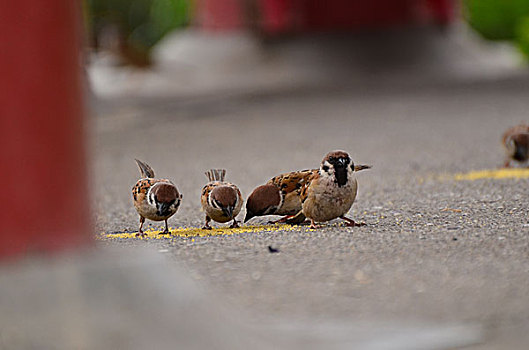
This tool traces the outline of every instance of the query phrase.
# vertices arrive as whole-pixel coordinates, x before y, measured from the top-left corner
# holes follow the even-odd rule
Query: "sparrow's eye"
[[[330,168],[326,165],[325,164],[322,168],[326,173],[329,169]]]

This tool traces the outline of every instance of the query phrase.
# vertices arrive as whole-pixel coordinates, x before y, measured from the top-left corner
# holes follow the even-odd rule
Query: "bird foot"
[[[231,224],[233,225],[230,225],[230,228],[238,228],[240,227],[237,221],[235,221]]]
[[[169,235],[172,233],[168,230],[164,230],[164,231],[159,233],[159,234],[164,235]]]
[[[210,226],[206,226],[206,225],[201,228],[204,230],[210,230],[213,228]]]
[[[139,237],[143,237],[147,236],[147,234],[141,231],[135,234],[137,235],[134,236]]]

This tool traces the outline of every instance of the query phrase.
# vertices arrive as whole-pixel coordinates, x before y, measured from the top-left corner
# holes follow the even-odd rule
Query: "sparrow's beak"
[[[340,167],[344,167],[346,166],[345,163],[345,159],[343,158],[339,158],[338,161],[338,165],[342,166]]]
[[[222,209],[224,214],[228,217],[231,218],[233,217],[233,211],[234,207],[232,206],[227,206],[227,207]]]
[[[245,223],[249,220],[255,216],[252,212],[247,209],[245,218],[244,219],[244,223]]]

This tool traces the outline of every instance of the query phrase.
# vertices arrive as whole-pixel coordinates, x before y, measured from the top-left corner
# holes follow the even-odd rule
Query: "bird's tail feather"
[[[356,165],[355,164],[354,169],[355,172],[363,170],[372,168],[372,166],[370,165]]]
[[[224,181],[226,170],[224,169],[211,169],[207,171],[206,170],[205,174],[209,180],[210,181]]]
[[[136,162],[140,170],[140,171],[142,178],[153,178],[155,177],[154,170],[147,164],[137,159],[135,159]]]

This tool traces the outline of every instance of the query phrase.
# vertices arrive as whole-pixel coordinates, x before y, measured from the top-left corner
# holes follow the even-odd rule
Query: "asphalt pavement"
[[[346,334],[351,338],[335,348],[351,348],[351,343],[366,348],[438,349],[468,347],[472,349],[525,349],[529,340],[529,224],[527,200],[529,193],[529,178],[455,180],[452,175],[486,169],[496,169],[504,162],[500,135],[508,127],[527,120],[529,81],[526,76],[514,75],[484,79],[416,79],[410,84],[404,77],[383,85],[368,77],[338,85],[331,82],[305,88],[269,89],[265,92],[244,91],[195,97],[110,98],[93,104],[94,116],[90,121],[93,174],[94,216],[98,233],[134,232],[139,219],[132,205],[130,190],[139,176],[134,157],[149,163],[160,177],[170,178],[184,196],[181,208],[168,222],[174,228],[202,226],[204,214],[200,211],[200,190],[206,182],[205,171],[211,168],[226,168],[228,180],[238,185],[245,197],[256,187],[281,172],[318,167],[326,152],[337,149],[348,151],[355,162],[374,166],[357,174],[359,193],[349,216],[368,225],[349,229],[334,221],[320,229],[275,230],[200,237],[173,236],[162,240],[102,239],[98,244],[122,247],[149,246],[165,255],[221,304],[257,328],[267,328],[271,344],[285,336],[313,339],[313,349]],[[434,331],[450,329],[442,342],[415,338],[429,327]],[[254,219],[253,224],[266,224],[268,219]],[[160,223],[148,223],[148,227],[161,228]],[[280,252],[271,254],[269,245]]]

